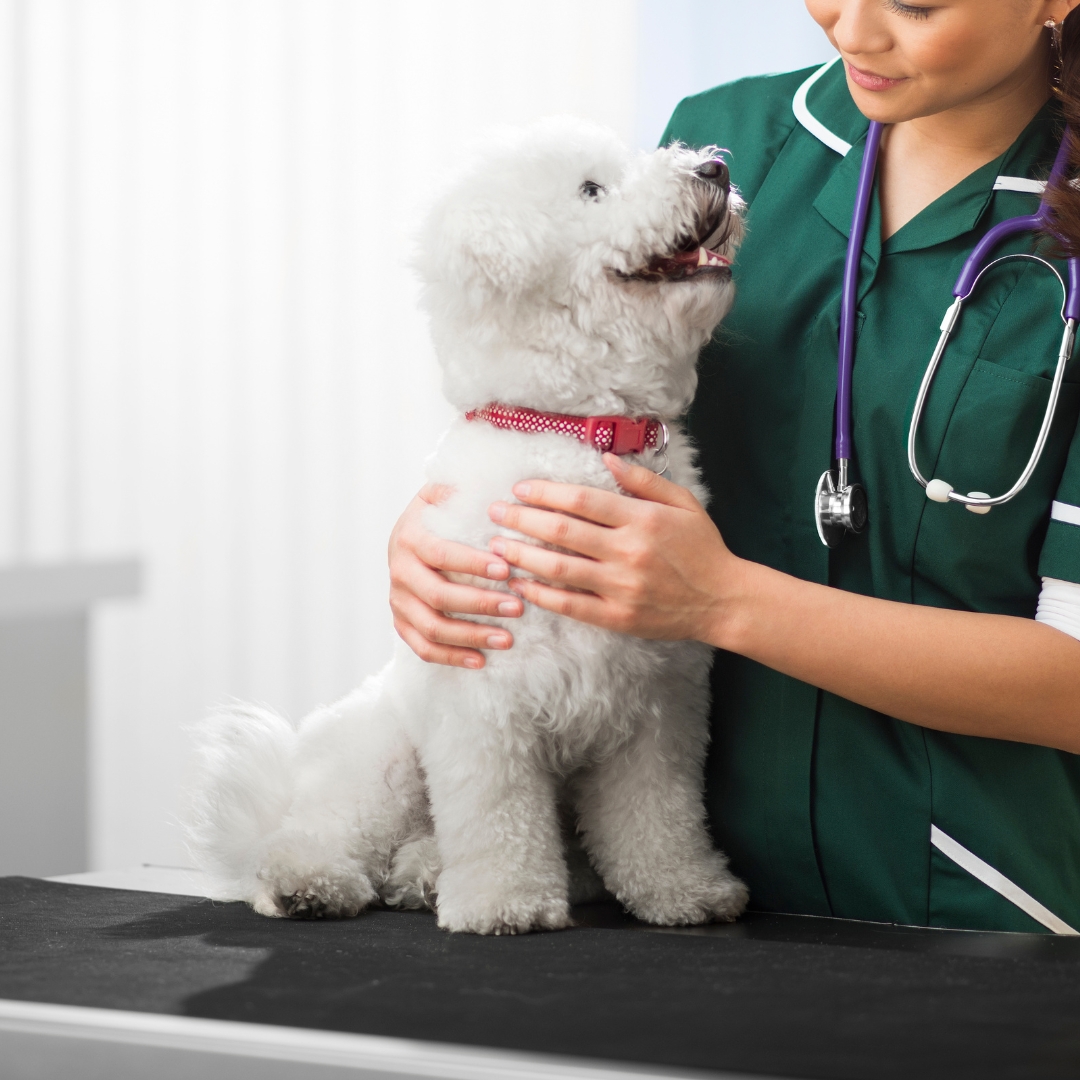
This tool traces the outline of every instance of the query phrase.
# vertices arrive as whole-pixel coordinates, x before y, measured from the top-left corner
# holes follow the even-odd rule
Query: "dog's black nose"
[[[702,163],[694,172],[697,177],[707,182],[717,185],[726,191],[730,189],[730,177],[729,170],[725,162],[718,157]]]

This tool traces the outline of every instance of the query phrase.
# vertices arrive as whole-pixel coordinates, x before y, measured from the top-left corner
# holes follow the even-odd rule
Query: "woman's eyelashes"
[[[886,5],[889,10],[913,19],[924,19],[928,18],[931,8],[913,5],[903,3],[898,0],[886,0]]]

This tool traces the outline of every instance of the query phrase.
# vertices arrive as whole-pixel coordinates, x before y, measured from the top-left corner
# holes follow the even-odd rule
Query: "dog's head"
[[[742,201],[730,187],[726,165],[715,147],[696,152],[678,144],[648,154],[630,152],[612,133],[579,119],[557,118],[493,135],[437,202],[422,233],[418,262],[448,398],[463,409],[494,401],[567,412],[648,414],[673,418],[686,408],[696,387],[696,356],[732,303],[731,265],[742,231]]]

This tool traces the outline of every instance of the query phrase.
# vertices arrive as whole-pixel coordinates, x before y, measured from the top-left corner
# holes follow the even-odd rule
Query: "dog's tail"
[[[294,790],[293,761],[298,732],[286,719],[256,705],[238,704],[216,710],[195,728],[198,769],[195,782],[190,790],[185,825],[185,840],[197,867],[211,877],[215,898],[225,900],[250,900],[256,886],[257,860],[267,838],[279,829],[290,808]]]

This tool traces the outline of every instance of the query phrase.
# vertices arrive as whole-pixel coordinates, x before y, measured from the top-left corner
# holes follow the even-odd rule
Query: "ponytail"
[[[1053,239],[1061,254],[1070,257],[1080,256],[1080,189],[1072,179],[1080,173],[1080,7],[1071,12],[1062,22],[1060,40],[1052,61],[1055,68],[1056,93],[1060,100],[1065,122],[1068,126],[1067,141],[1068,158],[1064,174],[1048,186],[1045,198],[1055,217]]]

